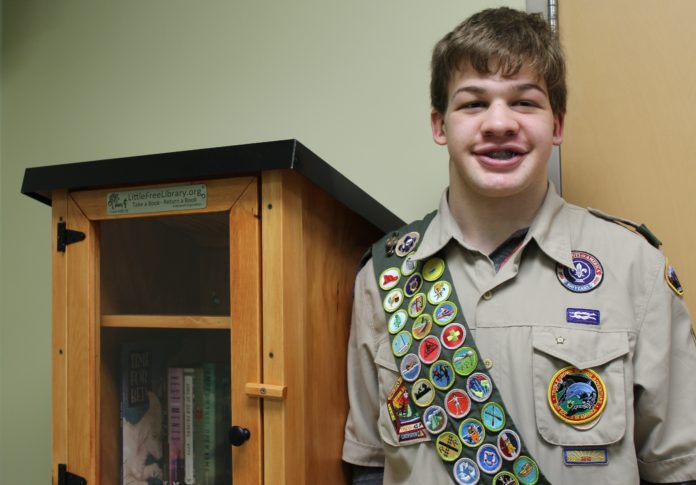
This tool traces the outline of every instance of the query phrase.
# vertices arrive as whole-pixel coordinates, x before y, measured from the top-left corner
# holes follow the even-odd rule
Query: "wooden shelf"
[[[118,315],[102,315],[101,320],[101,327],[140,328],[165,328],[188,329],[230,329],[230,316],[181,315]]]

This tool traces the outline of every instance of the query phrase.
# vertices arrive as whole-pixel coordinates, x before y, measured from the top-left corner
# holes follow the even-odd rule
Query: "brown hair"
[[[546,81],[551,108],[555,114],[565,114],[567,91],[565,80],[565,61],[558,37],[551,29],[541,14],[532,14],[504,7],[495,9],[487,9],[473,15],[465,20],[438,42],[434,48],[431,63],[431,80],[430,89],[432,108],[443,115],[447,109],[449,84],[454,73],[470,67],[483,74],[499,73],[505,77],[515,76],[525,64]]]

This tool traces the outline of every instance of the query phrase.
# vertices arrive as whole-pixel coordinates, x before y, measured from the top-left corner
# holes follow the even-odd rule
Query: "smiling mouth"
[[[512,151],[494,151],[490,152],[486,152],[485,155],[490,158],[498,160],[508,160],[518,155],[522,155],[520,153]]]

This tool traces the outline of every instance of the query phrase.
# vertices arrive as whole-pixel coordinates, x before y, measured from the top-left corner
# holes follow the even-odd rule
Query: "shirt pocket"
[[[533,378],[536,418],[538,431],[545,441],[554,445],[567,446],[588,446],[607,445],[618,442],[624,436],[626,429],[626,382],[624,368],[629,349],[627,332],[600,332],[565,328],[535,327],[533,331]],[[549,402],[549,385],[557,372],[569,365],[581,370],[591,369],[598,374],[604,383],[606,404],[603,410],[595,420],[581,425],[570,424],[563,421],[552,412]]]
[[[426,432],[423,433],[425,437],[404,441],[400,441],[393,422],[391,418],[387,404],[387,400],[393,390],[400,375],[397,368],[394,357],[391,352],[391,346],[389,341],[380,345],[374,359],[375,366],[377,370],[381,402],[378,423],[378,428],[381,439],[386,444],[393,447],[401,447],[415,444],[430,440]],[[409,404],[415,412],[420,416],[423,411],[412,402]]]

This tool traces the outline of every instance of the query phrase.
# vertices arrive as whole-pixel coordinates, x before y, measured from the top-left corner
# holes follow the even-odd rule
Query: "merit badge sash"
[[[394,420],[400,436],[427,431],[435,446],[435,450],[457,484],[464,485],[480,483],[503,484],[550,484],[524,446],[491,377],[480,360],[478,350],[465,321],[443,254],[437,254],[423,261],[415,261],[414,255],[422,236],[434,216],[435,212],[373,245],[372,256],[386,316],[392,351],[401,374],[389,400],[390,411],[403,410],[399,420]],[[413,409],[398,406],[406,398]],[[414,416],[419,416],[424,428],[413,423]]]

